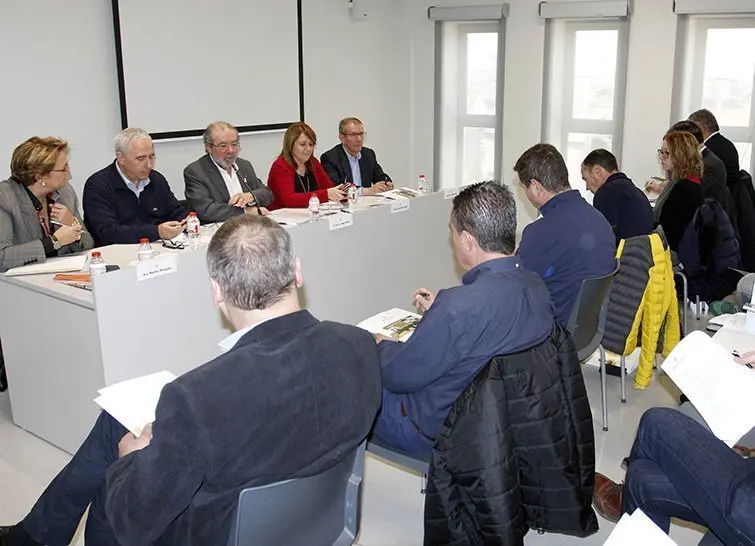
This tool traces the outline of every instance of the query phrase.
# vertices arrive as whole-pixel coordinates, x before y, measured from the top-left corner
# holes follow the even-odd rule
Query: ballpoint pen
[[[50,223],[55,225],[69,227],[76,227],[74,226],[69,226],[58,221],[54,220],[50,220]],[[88,233],[87,231],[82,228],[80,231],[82,233]]]

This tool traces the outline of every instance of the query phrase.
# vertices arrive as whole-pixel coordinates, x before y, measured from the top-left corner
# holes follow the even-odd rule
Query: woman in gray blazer
[[[42,262],[49,258],[84,251],[95,246],[92,237],[83,230],[75,192],[68,184],[70,176],[68,143],[64,140],[52,137],[32,137],[17,147],[12,154],[10,179],[0,182],[0,271],[19,266]]]

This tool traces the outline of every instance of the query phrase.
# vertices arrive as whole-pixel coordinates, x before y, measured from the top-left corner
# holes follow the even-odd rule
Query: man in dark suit
[[[90,176],[85,183],[82,202],[85,216],[84,221],[97,246],[138,243],[143,237],[151,241],[174,238],[182,232],[188,212],[184,206],[175,198],[165,177],[153,168],[155,160],[154,147],[150,135],[142,129],[129,128],[120,132],[114,139],[116,158],[113,163]]]
[[[702,130],[698,124],[688,119],[674,124],[668,131],[681,131],[691,133],[696,139],[700,147],[704,167],[704,171],[701,183],[704,197],[714,199],[720,203],[729,217],[736,232],[735,218],[733,214],[733,204],[727,184],[727,171],[724,163],[705,143],[705,138]]]
[[[213,301],[236,331],[219,345],[224,354],[165,385],[157,405],[154,424],[137,438],[104,411],[71,462],[57,475],[21,524],[0,528],[0,546],[70,543],[86,507],[90,504],[85,543],[97,545],[136,544],[226,544],[241,489],[318,474],[331,467],[353,451],[368,434],[381,400],[380,366],[375,342],[368,332],[352,326],[320,321],[300,307],[297,290],[304,283],[288,232],[266,217],[241,215],[223,224],[208,247],[207,260]]]
[[[727,175],[727,183],[730,190],[740,181],[740,174],[739,157],[738,152],[734,144],[720,133],[720,129],[717,121],[714,115],[708,109],[701,109],[691,114],[688,119],[698,125],[702,132],[704,138],[703,142],[706,147],[722,160],[725,166]]]
[[[342,120],[339,124],[339,139],[341,143],[321,155],[320,161],[328,176],[335,185],[346,183],[352,183],[362,190],[362,195],[374,195],[393,188],[392,180],[383,170],[378,162],[374,151],[363,146],[365,135],[363,123],[358,118],[350,117]]]
[[[252,164],[248,161],[238,157],[240,146],[238,131],[229,123],[222,121],[212,122],[205,130],[203,137],[206,154],[186,167],[184,171],[185,193],[190,209],[196,212],[198,217],[202,223],[223,222],[242,213],[267,214],[265,207],[274,202],[272,193],[257,176]]]

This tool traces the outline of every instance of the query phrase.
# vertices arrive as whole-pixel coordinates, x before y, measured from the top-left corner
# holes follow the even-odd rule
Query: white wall
[[[72,148],[73,185],[81,197],[84,182],[90,174],[112,161],[112,139],[121,127],[110,2],[99,0],[77,0],[75,8],[71,4],[54,0],[26,0],[0,3],[0,64],[3,68],[3,81],[0,87],[0,179],[8,178],[10,157],[15,146],[33,134],[67,137]],[[346,0],[304,0],[305,117],[318,134],[318,153],[337,143],[337,123],[342,117],[353,115],[363,119],[368,133],[368,146],[376,148],[380,162],[387,171],[399,179],[409,173],[409,153],[404,137],[409,104],[407,81],[408,65],[404,40],[394,38],[401,0],[371,2],[369,19],[359,22],[351,21]],[[156,142],[157,169],[165,175],[179,198],[183,196],[182,168],[203,153],[201,139],[185,139],[172,142]],[[271,163],[280,151],[282,132],[242,136],[243,156],[252,161],[260,177],[265,181]],[[259,85],[269,85],[275,78],[275,74],[263,74]],[[207,100],[222,100],[222,85],[218,85],[218,95]],[[216,32],[214,43],[222,48],[222,36]],[[252,17],[252,12],[234,15]]]
[[[676,31],[676,17],[672,12],[672,1],[634,0],[630,28],[625,125],[622,166],[638,185],[658,171],[655,151],[671,120],[671,103]],[[506,24],[506,51],[503,124],[503,179],[518,191],[520,228],[536,217],[536,212],[526,201],[516,187],[516,178],[513,167],[520,153],[541,140],[543,81],[545,65],[545,23],[538,16],[538,0],[510,0],[510,15]],[[405,27],[410,31],[411,95],[410,110],[415,130],[412,136],[410,166],[412,172],[431,171],[433,153],[433,105],[426,93],[434,84],[434,24],[427,19],[427,8],[431,5],[477,5],[494,1],[466,0],[414,0],[404,4]]]

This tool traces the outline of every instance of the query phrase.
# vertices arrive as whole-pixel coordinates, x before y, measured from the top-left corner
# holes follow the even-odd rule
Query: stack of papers
[[[752,395],[755,390],[755,371],[737,363],[731,353],[703,332],[697,331],[689,334],[677,345],[663,363],[662,368],[686,396],[699,412],[715,436],[731,447],[745,434],[755,427],[755,399]]]
[[[387,198],[394,199],[409,199],[417,197],[421,195],[419,191],[411,188],[405,187],[401,187],[381,193],[380,195]]]
[[[5,274],[7,276],[15,276],[41,274],[81,271],[85,267],[88,257],[86,254],[59,258],[51,258],[42,263],[35,264],[8,269]]]
[[[283,225],[297,225],[305,223],[310,220],[310,214],[308,208],[284,208],[272,211],[271,211],[268,217]]]
[[[373,334],[377,334],[385,336],[401,342],[406,342],[414,332],[422,317],[415,313],[396,308],[394,308],[369,318],[356,325],[366,330]]]
[[[636,509],[631,515],[624,513],[621,518],[604,544],[604,546],[635,546],[639,544],[646,546],[676,546],[676,543],[665,533],[640,509]]]
[[[98,391],[100,395],[94,401],[105,411],[118,421],[138,438],[146,426],[154,422],[156,407],[162,390],[165,385],[176,379],[175,375],[167,371],[161,371],[152,374],[128,380],[103,388]]]

